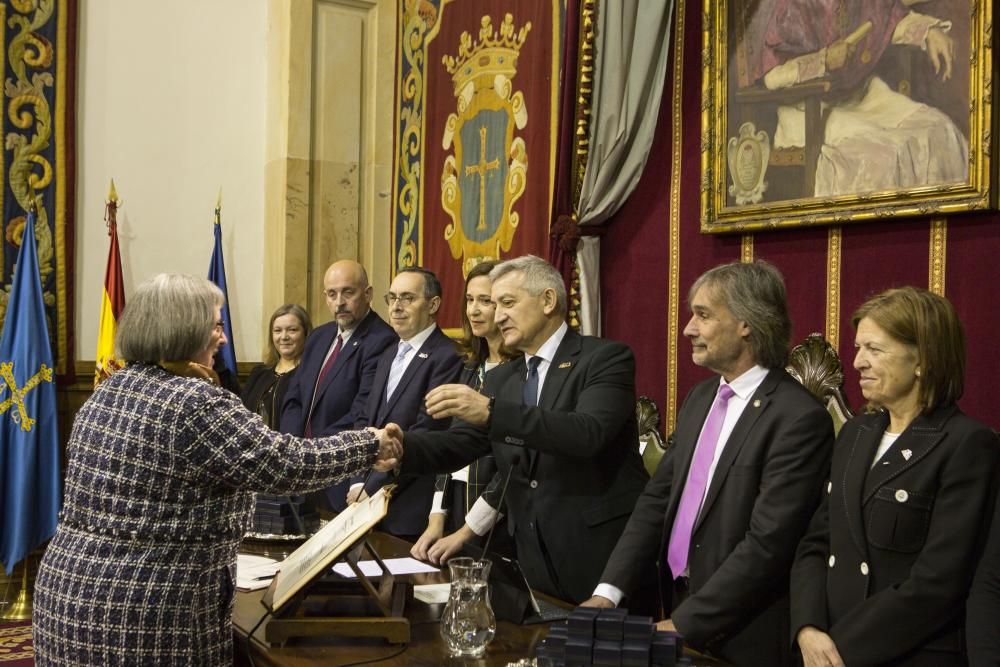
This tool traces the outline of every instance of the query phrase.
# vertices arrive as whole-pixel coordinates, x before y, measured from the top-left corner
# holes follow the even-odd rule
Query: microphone
[[[493,533],[500,519],[500,515],[503,509],[503,503],[507,489],[509,485],[513,470],[519,465],[521,458],[520,454],[515,453],[511,460],[511,464],[502,489],[498,504],[497,511],[483,547],[481,559],[485,559],[488,552],[488,548],[492,538]]]

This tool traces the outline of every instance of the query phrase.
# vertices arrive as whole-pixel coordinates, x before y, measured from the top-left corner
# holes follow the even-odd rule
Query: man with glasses
[[[441,302],[441,284],[432,272],[421,268],[407,268],[400,271],[392,282],[384,300],[389,307],[389,322],[399,338],[398,344],[387,348],[379,360],[364,413],[357,425],[381,427],[391,422],[408,431],[440,430],[449,427],[450,419],[444,418],[435,419],[428,415],[423,400],[428,391],[440,385],[455,382],[460,375],[462,363],[454,343],[436,324],[436,318]],[[401,479],[389,507],[389,512],[379,526],[381,530],[414,541],[425,529],[433,495],[435,476],[430,473]],[[359,497],[362,491],[370,496],[393,478],[387,473],[372,473],[365,482],[357,478],[348,495],[349,502]]]
[[[280,431],[300,436],[315,437],[332,435],[351,428],[361,419],[372,384],[380,355],[397,340],[395,333],[375,311],[370,308],[373,292],[363,265],[351,260],[342,260],[331,265],[324,275],[323,284],[326,303],[334,320],[315,329],[306,341],[300,366],[290,383],[283,406],[280,423]],[[334,510],[344,510],[347,487],[345,483],[328,489],[327,497]]]

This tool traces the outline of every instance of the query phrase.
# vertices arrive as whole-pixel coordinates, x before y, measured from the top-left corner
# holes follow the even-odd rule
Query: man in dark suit
[[[463,385],[446,385],[427,394],[428,413],[435,417],[457,417],[456,423],[446,432],[406,434],[402,472],[450,472],[492,451],[503,479],[509,479],[504,508],[519,561],[531,587],[565,600],[578,602],[588,597],[609,554],[617,540],[647,479],[639,453],[635,415],[634,360],[631,350],[623,344],[578,334],[566,327],[566,290],[559,272],[538,257],[528,256],[500,263],[490,274],[496,319],[506,346],[524,355],[487,372],[482,395]]]
[[[324,276],[324,292],[327,306],[336,320],[316,328],[307,339],[299,367],[290,383],[283,406],[280,423],[280,431],[300,436],[315,437],[331,435],[352,428],[362,415],[374,378],[378,360],[382,353],[396,341],[395,333],[370,306],[373,292],[364,267],[355,261],[343,260],[330,265]],[[327,496],[334,509],[343,510],[347,486],[335,485]]]
[[[432,418],[425,409],[423,398],[433,387],[457,381],[463,364],[454,343],[435,323],[441,300],[441,284],[433,273],[420,267],[400,270],[392,282],[385,299],[390,309],[390,323],[399,338],[399,344],[386,349],[379,360],[364,411],[356,425],[381,427],[394,422],[404,429],[417,432],[446,429],[451,422],[448,418]],[[379,525],[382,530],[415,542],[426,526],[434,491],[435,475],[424,474],[400,479],[390,504],[388,514]],[[393,479],[388,473],[373,473],[364,481],[354,479],[347,501],[352,502],[363,492],[370,495]]]
[[[661,629],[677,629],[692,646],[737,664],[782,665],[791,661],[788,610],[789,571],[797,545],[817,504],[828,470],[833,438],[832,419],[816,400],[785,372],[790,329],[782,277],[772,265],[760,262],[719,266],[698,278],[688,297],[693,316],[683,332],[693,345],[693,362],[718,374],[693,388],[682,406],[666,454],[643,493],[588,605],[613,606],[652,584],[637,572],[637,565],[653,561],[659,566],[663,607],[669,618],[660,624]]]

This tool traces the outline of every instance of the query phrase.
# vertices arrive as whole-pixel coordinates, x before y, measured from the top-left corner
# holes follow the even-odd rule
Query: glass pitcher
[[[448,560],[451,581],[449,598],[441,619],[441,633],[451,656],[480,658],[495,634],[496,626],[495,617],[489,601],[488,580],[491,564],[487,559],[476,560],[467,556]]]

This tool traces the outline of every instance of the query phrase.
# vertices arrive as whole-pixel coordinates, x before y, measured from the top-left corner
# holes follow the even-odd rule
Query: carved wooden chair
[[[826,408],[834,422],[835,433],[839,433],[841,426],[855,414],[850,408],[843,393],[843,368],[836,350],[821,334],[813,333],[791,351],[787,371],[807,389],[817,397]]]
[[[656,404],[650,397],[640,396],[636,404],[636,414],[640,445],[640,450],[646,470],[652,476],[667,448],[667,444],[659,432],[660,413]]]

